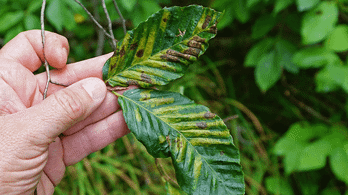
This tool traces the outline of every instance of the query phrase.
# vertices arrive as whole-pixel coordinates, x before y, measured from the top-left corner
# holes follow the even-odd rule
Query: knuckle
[[[62,111],[66,113],[66,116],[70,118],[71,119],[76,119],[80,117],[85,111],[84,107],[80,99],[79,95],[75,92],[71,90],[61,90],[59,94],[59,95],[54,94],[54,97],[58,105]]]
[[[0,104],[0,116],[3,115],[12,114],[18,111],[15,107],[13,103],[14,102],[8,101],[1,101]]]

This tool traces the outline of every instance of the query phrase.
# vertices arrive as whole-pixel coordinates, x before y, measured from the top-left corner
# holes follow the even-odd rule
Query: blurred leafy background
[[[218,26],[219,31],[217,37],[210,42],[210,47],[202,58],[190,67],[186,75],[163,89],[180,92],[206,106],[223,118],[240,150],[246,185],[246,194],[313,195],[348,195],[348,132],[347,128],[348,108],[347,94],[348,90],[348,0],[181,0],[117,0],[129,31],[149,16],[165,6],[198,4],[211,7],[225,12],[225,16]],[[56,189],[55,194],[164,194],[171,185],[162,178],[175,178],[171,163],[168,159],[154,160],[131,134],[116,141],[102,150],[92,154],[76,165],[67,168],[66,176]],[[74,0],[48,0],[46,11],[46,30],[56,32],[68,38],[70,45],[69,63],[101,55],[112,51],[102,32],[93,24],[84,11]],[[0,45],[2,46],[20,32],[40,28],[40,16],[41,0],[0,0]],[[114,26],[114,34],[118,40],[124,37],[121,21],[110,0],[105,0]],[[99,0],[83,1],[82,2],[106,28],[107,22]]]

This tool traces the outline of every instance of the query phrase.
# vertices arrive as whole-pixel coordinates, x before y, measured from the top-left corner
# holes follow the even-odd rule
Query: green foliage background
[[[225,16],[218,26],[218,36],[212,40],[206,54],[190,67],[186,75],[169,86],[165,86],[166,90],[180,92],[199,103],[207,106],[225,120],[241,153],[241,162],[245,174],[246,194],[301,194],[305,195],[318,194],[325,195],[348,194],[348,103],[347,99],[348,87],[348,61],[347,57],[348,45],[348,0],[194,0],[119,0],[119,6],[127,22],[127,28],[132,29],[149,16],[165,6],[199,4],[225,12]],[[131,134],[116,141],[102,150],[92,154],[76,165],[67,168],[66,176],[56,190],[55,194],[165,194],[167,188],[175,192],[176,182],[167,182],[162,178],[175,177],[170,160],[164,159],[156,162]],[[101,44],[97,29],[82,8],[72,0],[49,0],[46,11],[46,29],[67,37],[70,43],[69,62],[79,61],[112,51],[108,42]],[[41,28],[39,20],[41,1],[33,0],[0,0],[0,42],[1,46],[22,31]],[[106,27],[106,21],[99,0],[81,1],[94,15],[98,15],[102,24]],[[117,39],[122,39],[123,34],[119,17],[113,8],[111,0],[106,0],[111,17],[114,22],[114,33]]]

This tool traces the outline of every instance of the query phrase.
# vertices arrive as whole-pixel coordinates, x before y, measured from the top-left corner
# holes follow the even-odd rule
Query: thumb
[[[80,81],[51,95],[39,104],[27,109],[22,113],[27,120],[21,120],[22,124],[26,125],[32,138],[36,138],[35,142],[37,141],[42,144],[50,143],[60,134],[73,125],[89,116],[104,100],[106,93],[106,87],[103,81],[97,78],[89,78]]]

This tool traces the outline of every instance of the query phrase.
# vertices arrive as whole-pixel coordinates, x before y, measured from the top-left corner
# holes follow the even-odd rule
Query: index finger
[[[19,34],[5,45],[0,51],[0,58],[4,58],[12,60],[21,64],[32,72],[36,70],[41,66],[44,61],[43,48],[42,43],[41,34],[40,30],[29,30],[31,31],[26,31]],[[45,31],[45,55],[47,60],[50,65],[56,68],[63,68],[66,64],[67,59],[69,51],[69,47],[68,40],[64,37],[55,33]]]
[[[50,71],[52,81],[58,83],[65,85],[70,85],[80,80],[90,77],[96,77],[102,79],[102,69],[107,59],[111,57],[114,53],[110,53],[104,55],[78,62],[70,64],[61,69],[56,69]],[[43,92],[45,88],[47,79],[46,73],[44,72],[36,75],[37,80],[39,84],[40,91]],[[58,85],[50,84],[48,90],[48,95],[53,93],[62,88],[63,87]]]

